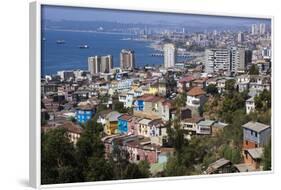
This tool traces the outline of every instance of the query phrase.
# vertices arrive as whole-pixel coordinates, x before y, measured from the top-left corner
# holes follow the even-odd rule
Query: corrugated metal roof
[[[260,132],[266,129],[270,128],[270,126],[268,125],[257,122],[256,122],[251,121],[243,125],[242,126],[242,127],[253,130],[253,131]]]

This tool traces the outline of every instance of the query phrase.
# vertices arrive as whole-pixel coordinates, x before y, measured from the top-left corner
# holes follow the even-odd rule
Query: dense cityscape
[[[114,64],[111,52],[115,45],[108,47],[108,53],[101,55],[94,54],[86,58],[85,65],[86,69],[61,70],[56,73],[41,75],[41,166],[42,184],[114,180],[174,176],[204,175],[228,173],[251,172],[271,170],[271,24],[260,22],[251,24],[243,30],[232,29],[216,30],[190,31],[184,27],[149,27],[145,24],[140,28],[129,26],[121,30],[112,28],[107,31],[102,25],[89,31],[103,33],[131,33],[135,36],[123,40],[146,41],[155,52],[146,56],[158,57],[163,63],[158,65],[152,64],[136,65],[136,50],[124,46],[118,58],[120,65]],[[52,43],[62,47],[69,42],[58,39]],[[82,43],[78,48],[83,49],[92,48]],[[49,40],[43,38],[42,43]]]

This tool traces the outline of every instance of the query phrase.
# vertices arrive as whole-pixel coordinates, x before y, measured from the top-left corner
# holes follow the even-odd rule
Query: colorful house
[[[77,109],[76,107],[75,118],[76,119],[78,123],[83,124],[84,124],[94,116],[96,109],[95,105],[93,105],[88,102],[81,102],[80,104],[79,102]]]
[[[113,111],[109,113],[105,116],[105,119],[104,132],[108,135],[116,134],[117,133],[118,123],[118,119],[121,115],[120,113],[116,111]]]
[[[180,93],[186,92],[191,86],[191,82],[195,79],[191,76],[186,76],[184,77],[179,80],[178,79],[177,86],[177,91]]]
[[[118,132],[121,133],[128,133],[128,129],[129,123],[132,117],[133,116],[131,116],[128,114],[124,114],[119,117],[118,118]]]
[[[243,149],[248,149],[262,147],[268,143],[270,139],[271,135],[271,127],[268,125],[257,122],[255,122],[251,121],[247,123],[243,125],[242,124],[243,132]]]
[[[149,123],[153,120],[147,119],[142,119],[137,123],[139,124],[138,127],[138,135],[145,136],[145,137],[149,137],[150,135]]]
[[[136,100],[134,104],[134,115],[136,116],[153,119],[161,118],[162,114],[161,106],[160,105],[164,100],[164,98],[158,96],[148,95],[143,95]]]

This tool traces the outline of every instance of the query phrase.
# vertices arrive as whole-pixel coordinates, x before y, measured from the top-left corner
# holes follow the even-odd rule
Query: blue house
[[[271,137],[271,127],[268,125],[263,124],[258,122],[253,122],[251,121],[247,123],[243,125],[242,124],[243,132],[243,148],[246,149],[262,147],[268,143]]]
[[[118,119],[118,132],[121,133],[127,133],[128,131],[129,122],[131,119],[133,117],[127,114],[125,114],[121,115]]]
[[[143,111],[144,109],[144,100],[136,100],[134,104],[134,107],[135,111]]]
[[[87,104],[82,104],[84,105],[78,105],[77,110],[76,108],[75,118],[78,123],[83,124],[84,124],[89,120],[95,115],[95,107],[91,105]]]

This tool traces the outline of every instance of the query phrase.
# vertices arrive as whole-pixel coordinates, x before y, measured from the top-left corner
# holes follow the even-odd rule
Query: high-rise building
[[[237,41],[239,43],[243,43],[244,41],[244,36],[243,32],[239,32],[238,34]]]
[[[122,49],[120,55],[120,65],[121,69],[126,70],[133,70],[135,67],[135,57],[134,52],[135,51],[131,50]]]
[[[253,35],[257,35],[259,32],[259,28],[257,24],[252,24],[251,29],[252,36]]]
[[[231,67],[230,64],[230,50],[228,49],[206,49],[205,52],[205,72],[210,73],[215,73],[221,71],[219,70],[226,71],[230,71]]]
[[[176,58],[176,49],[174,45],[175,44],[167,43],[169,44],[165,44],[163,49],[164,51],[164,67],[167,68],[173,67],[175,66]]]
[[[89,57],[88,60],[88,69],[91,74],[105,73],[109,73],[113,67],[113,60],[111,55],[107,55],[105,56],[97,56]]]
[[[244,73],[246,69],[245,54],[245,48],[243,47],[234,47],[232,48],[231,49],[231,71],[234,73]]]
[[[266,25],[263,23],[262,22],[259,26],[259,33],[262,35],[266,33]]]
[[[263,58],[270,58],[271,56],[271,49],[266,47],[262,49],[262,54]]]

